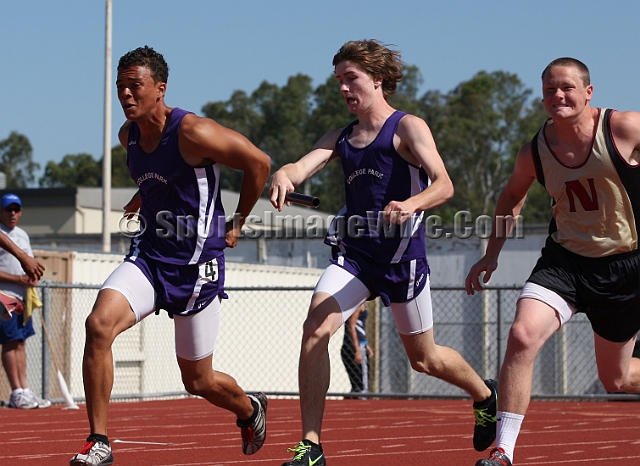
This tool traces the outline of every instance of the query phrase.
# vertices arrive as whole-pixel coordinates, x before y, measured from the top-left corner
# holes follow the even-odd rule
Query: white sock
[[[513,464],[514,455],[513,454],[516,442],[524,416],[518,414],[499,411],[497,413],[498,420],[497,425],[497,437],[496,446],[502,448],[507,456]]]
[[[23,393],[23,389],[21,388],[19,388],[12,391],[12,396],[17,396]]]

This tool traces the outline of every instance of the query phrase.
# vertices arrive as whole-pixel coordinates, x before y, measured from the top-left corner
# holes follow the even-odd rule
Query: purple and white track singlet
[[[225,216],[220,197],[219,164],[215,163],[201,167],[193,167],[182,158],[178,146],[178,132],[183,119],[189,112],[175,107],[171,113],[160,143],[152,153],[146,153],[138,146],[139,128],[135,122],[131,122],[128,135],[127,162],[132,178],[139,187],[142,200],[141,217],[145,229],[141,235],[132,239],[130,255],[136,256],[139,251],[152,259],[177,265],[200,264],[222,255],[225,247]]]
[[[418,212],[402,225],[388,224],[382,217],[383,208],[392,200],[403,201],[423,191],[429,184],[428,176],[424,170],[409,163],[398,154],[392,142],[400,120],[407,114],[396,110],[387,120],[373,142],[360,149],[350,144],[348,138],[357,120],[346,127],[336,142],[336,150],[341,159],[345,178],[346,205],[336,216],[329,229],[325,242],[334,246],[344,245],[348,248],[354,248],[381,263],[393,264],[426,256],[424,229],[422,224],[423,212]]]

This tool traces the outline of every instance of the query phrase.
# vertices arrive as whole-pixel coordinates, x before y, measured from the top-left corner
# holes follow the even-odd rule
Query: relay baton
[[[294,192],[290,192],[286,194],[285,200],[293,203],[305,206],[316,208],[320,205],[320,198],[316,197]]]

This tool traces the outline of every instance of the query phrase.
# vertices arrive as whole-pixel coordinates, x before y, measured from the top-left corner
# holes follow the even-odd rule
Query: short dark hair
[[[339,63],[343,61],[350,61],[357,65],[374,78],[382,79],[382,88],[385,99],[394,94],[397,88],[397,83],[401,81],[403,77],[402,71],[404,64],[401,58],[400,52],[392,50],[377,40],[363,40],[359,41],[350,41],[345,43],[339,50],[334,57],[332,62],[334,67]]]
[[[545,75],[551,68],[556,67],[575,67],[578,71],[581,79],[585,87],[590,85],[590,73],[588,67],[582,62],[574,58],[568,57],[562,57],[554,60],[545,68],[541,76],[543,80]]]
[[[151,72],[151,76],[155,83],[162,82],[166,83],[168,79],[169,68],[162,54],[156,52],[153,48],[146,46],[134,49],[128,52],[120,58],[117,69],[119,71],[123,69],[139,66],[148,68]]]

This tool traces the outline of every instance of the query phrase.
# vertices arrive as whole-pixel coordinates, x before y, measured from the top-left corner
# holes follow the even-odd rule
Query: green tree
[[[455,197],[441,210],[448,221],[453,211],[468,210],[474,215],[492,214],[499,193],[508,179],[519,147],[531,137],[530,128],[539,126],[544,120],[537,107],[531,105],[531,90],[526,88],[516,75],[500,71],[489,73],[481,71],[470,80],[462,83],[446,95],[435,92],[426,93],[420,101],[420,107],[431,128],[456,189]]]
[[[398,85],[395,93],[388,98],[389,104],[393,107],[404,112],[416,115],[420,115],[420,108],[418,96],[418,92],[424,81],[423,77],[417,66],[413,65],[406,65],[403,70],[403,79]]]
[[[306,131],[311,105],[310,99],[313,91],[310,77],[299,74],[289,78],[287,84],[281,88],[265,81],[249,96],[242,91],[235,91],[229,101],[208,103],[201,108],[204,115],[231,129],[240,132],[271,157],[274,169],[295,160],[310,150],[312,146]],[[226,167],[221,167],[221,186],[226,189],[239,190],[242,180],[242,173]]]
[[[258,146],[257,139],[258,134],[263,124],[263,118],[256,106],[254,97],[249,97],[244,91],[235,91],[227,102],[212,102],[205,104],[202,108],[202,112],[205,116],[214,120],[225,127],[232,129],[242,134]],[[239,191],[242,181],[243,175],[241,171],[234,170],[225,166],[221,166],[221,188],[235,191]]]
[[[78,186],[89,187],[97,187],[101,185],[101,167],[90,154],[84,153],[72,155],[65,155],[60,163],[56,163],[51,161],[47,163],[44,174],[39,181],[41,187],[51,188],[60,187],[74,187]]]
[[[205,116],[214,120],[224,126],[232,129],[242,134],[253,141],[256,139],[264,120],[257,107],[253,96],[249,96],[243,91],[238,90],[234,92],[229,100],[225,102],[211,102],[204,105],[202,111]]]
[[[311,149],[313,144],[310,140],[307,133],[307,124],[311,108],[311,99],[313,92],[311,78],[305,75],[299,74],[290,78],[285,86],[281,89],[268,85],[266,90],[263,86],[257,91],[257,97],[262,115],[264,116],[263,123],[258,139],[261,147],[271,156],[273,161],[278,167],[297,160]]]
[[[81,154],[67,155],[58,163],[51,161],[47,163],[44,174],[39,180],[40,186],[49,188],[58,187],[102,187],[103,159],[96,161],[90,154],[82,153]],[[135,182],[131,179],[126,162],[127,154],[124,148],[119,144],[112,148],[111,159],[112,178],[111,187],[136,187]]]
[[[25,188],[36,179],[35,171],[39,169],[40,165],[32,160],[32,155],[33,151],[30,142],[26,136],[14,131],[10,133],[8,138],[0,141],[0,171],[4,172],[6,176],[6,182],[7,188]]]
[[[136,187],[135,183],[131,178],[127,164],[127,151],[119,144],[112,148],[111,157],[111,171],[112,175],[111,186],[116,188],[125,187]],[[103,158],[98,163],[100,170],[100,187],[102,184],[102,170]]]

